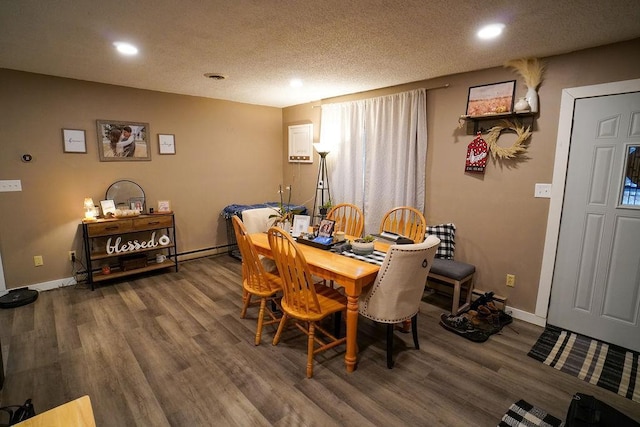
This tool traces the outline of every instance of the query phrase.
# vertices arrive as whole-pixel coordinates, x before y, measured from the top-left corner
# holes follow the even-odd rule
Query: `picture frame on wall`
[[[159,154],[164,155],[172,155],[176,154],[175,147],[175,136],[172,134],[158,134]]]
[[[151,160],[151,151],[149,145],[149,124],[140,122],[104,120],[97,120],[97,136],[100,161],[147,161]]]
[[[516,80],[511,80],[490,84],[477,86],[473,86],[469,88],[466,112],[466,116],[480,116],[496,114],[504,114],[513,112]]]
[[[74,129],[62,129],[63,145],[63,151],[66,153],[87,153],[86,142],[86,136],[84,130]]]

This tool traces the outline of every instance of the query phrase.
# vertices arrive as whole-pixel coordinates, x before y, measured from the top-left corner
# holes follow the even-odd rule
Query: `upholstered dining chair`
[[[247,209],[242,212],[242,221],[248,234],[263,232],[266,232],[270,226],[274,224],[277,213],[273,208],[256,208],[254,209]],[[260,259],[266,271],[273,272],[276,270],[275,262],[272,259],[260,256]]]
[[[297,244],[290,235],[280,228],[274,226],[268,230],[268,238],[271,250],[282,278],[282,285],[283,295],[281,303],[283,314],[272,344],[277,346],[286,323],[290,318],[295,320],[295,325],[308,336],[306,374],[308,379],[313,376],[314,355],[335,347],[346,342],[346,338],[337,338],[317,323],[332,314],[338,315],[346,309],[346,297],[329,287],[314,283],[307,261]],[[316,332],[320,332],[328,339],[328,343],[317,336]],[[316,348],[316,341],[321,345]]]
[[[359,312],[362,316],[377,322],[387,324],[386,341],[387,366],[390,370],[394,364],[392,356],[394,324],[411,319],[411,326],[415,348],[419,349],[417,326],[417,317],[428,274],[433,262],[440,240],[434,236],[428,236],[424,243],[390,246],[379,272],[373,285],[362,294],[359,299]]]
[[[279,307],[276,300],[276,295],[282,288],[282,282],[277,273],[267,272],[259,258],[257,252],[243,223],[237,216],[233,216],[232,219],[237,242],[242,256],[243,304],[240,317],[245,319],[248,308],[252,303],[251,299],[255,296],[259,299],[260,306],[257,321],[257,325],[255,337],[255,345],[259,345],[261,340],[262,331],[265,326],[278,323],[280,319],[268,305],[267,302],[272,302],[273,307]],[[265,322],[265,314],[269,316]]]
[[[380,232],[387,231],[402,235],[412,240],[416,243],[424,242],[425,232],[427,224],[424,215],[418,210],[412,207],[406,206],[393,208],[385,214],[380,226]]]
[[[248,233],[251,234],[261,232],[266,232],[275,221],[275,216],[278,214],[274,208],[257,208],[253,209],[248,209],[241,212],[242,220]]]
[[[364,215],[361,209],[355,205],[347,203],[334,205],[327,214],[327,219],[335,220],[335,229],[344,232],[348,235],[357,237],[361,237],[364,227]]]

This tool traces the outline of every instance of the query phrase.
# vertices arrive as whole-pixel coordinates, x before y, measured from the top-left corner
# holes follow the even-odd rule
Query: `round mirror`
[[[106,200],[113,200],[117,209],[136,209],[143,213],[146,212],[146,205],[145,194],[143,190],[139,185],[132,181],[126,180],[115,181],[107,190],[106,195]]]

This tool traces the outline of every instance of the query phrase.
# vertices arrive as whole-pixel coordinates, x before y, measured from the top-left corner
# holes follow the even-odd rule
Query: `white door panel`
[[[619,205],[624,179],[629,144],[640,144],[640,93],[635,93],[578,99],[575,104],[574,119],[556,258],[552,284],[548,323],[640,352],[640,208]]]

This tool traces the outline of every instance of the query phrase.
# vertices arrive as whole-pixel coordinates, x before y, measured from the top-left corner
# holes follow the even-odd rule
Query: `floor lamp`
[[[326,162],[326,157],[329,153],[329,149],[327,146],[320,143],[313,143],[314,147],[320,157],[320,161],[318,173],[316,193],[314,201],[313,215],[323,220],[326,214],[321,214],[320,210],[326,203],[331,201],[329,181]],[[318,205],[318,191],[320,194],[320,202]],[[327,194],[325,199],[325,190]]]

